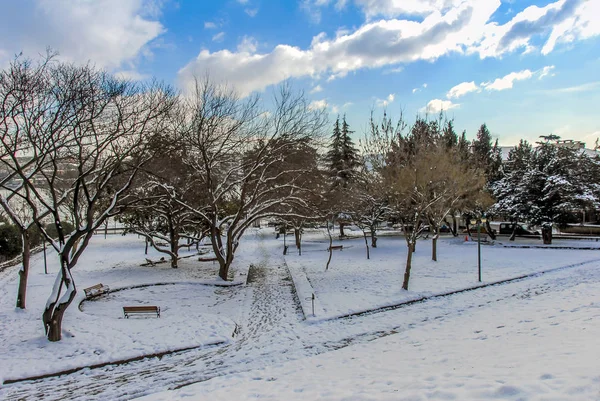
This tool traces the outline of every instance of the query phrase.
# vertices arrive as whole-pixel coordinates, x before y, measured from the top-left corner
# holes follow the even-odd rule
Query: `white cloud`
[[[460,106],[460,104],[456,104],[449,100],[434,99],[427,103],[429,104],[425,107],[419,110],[429,114],[437,114],[443,111],[447,111],[451,109],[456,108]]]
[[[451,88],[445,96],[450,99],[454,98],[458,98],[465,95],[465,94],[479,90],[479,88],[474,81],[469,82],[464,82],[457,85]]]
[[[556,67],[554,65],[548,66],[543,67],[541,71],[539,71],[539,75],[538,79],[542,80],[541,79],[547,76],[552,76],[556,75],[551,71]]]
[[[559,0],[543,7],[531,6],[526,8],[505,24],[501,25],[493,23],[488,23],[481,42],[469,50],[469,52],[478,53],[482,57],[499,57],[503,54],[521,48],[525,48],[525,52],[530,52],[535,49],[531,42],[534,37],[543,37],[541,53],[545,55],[553,51],[557,44],[563,42],[567,43],[600,35],[600,3],[596,0]]]
[[[225,32],[222,31],[218,33],[214,35],[213,34],[212,41],[218,42],[222,42],[223,41],[225,36]]]
[[[556,89],[551,89],[543,92],[554,93],[574,93],[585,92],[595,90],[600,87],[600,81],[596,81],[594,82],[590,82],[579,85],[569,87],[565,87]]]
[[[244,10],[246,14],[252,18],[256,16],[258,13],[259,9],[257,8],[247,8]]]
[[[247,4],[249,0],[237,0],[238,3],[243,5]]]
[[[310,22],[314,24],[320,24],[322,16],[320,8],[328,3],[328,1],[323,2],[322,0],[301,0],[299,7],[303,11],[304,11],[309,18]]]
[[[384,71],[383,74],[393,74],[402,72],[404,69],[404,67],[400,66],[401,67],[392,68],[394,69],[389,69]]]
[[[207,21],[208,22],[204,22],[204,28],[207,29],[215,29],[217,28],[217,24],[213,22]]]
[[[318,85],[314,87],[310,90],[310,92],[311,94],[320,92],[324,89],[319,85]]]
[[[289,78],[326,76],[330,80],[344,77],[350,72],[368,68],[379,68],[410,63],[421,60],[432,61],[449,54],[477,54],[481,57],[500,57],[505,53],[520,50],[533,51],[532,38],[542,36],[542,52],[551,51],[557,43],[600,35],[600,12],[597,0],[559,0],[544,7],[531,6],[517,14],[508,22],[501,25],[491,19],[501,5],[500,0],[354,0],[365,12],[367,16],[393,16],[397,19],[369,21],[352,31],[339,31],[332,39],[321,33],[314,37],[309,47],[303,48],[280,44],[265,54],[251,54],[223,50],[212,53],[204,50],[193,60],[180,70],[180,82],[185,87],[191,86],[193,75],[202,75],[209,69],[212,76],[231,83],[244,95]],[[322,7],[334,5],[335,0],[302,0],[300,6],[316,22],[320,21]],[[490,90],[501,87],[503,82],[490,84]],[[408,14],[421,16],[416,19],[401,19]]]
[[[376,105],[379,107],[386,107],[395,100],[395,94],[389,94],[386,99],[376,99]]]
[[[180,71],[180,79],[184,87],[193,84],[193,75],[202,75],[209,69],[212,77],[228,81],[244,94],[259,90],[288,78],[297,77],[326,75],[333,78],[343,77],[349,72],[365,68],[375,68],[420,60],[434,60],[450,52],[461,52],[464,45],[474,42],[469,33],[469,26],[479,14],[485,14],[486,21],[496,8],[485,4],[490,0],[482,1],[468,0],[472,1],[443,15],[439,14],[431,15],[420,22],[404,20],[383,20],[366,24],[351,33],[329,40],[323,35],[317,35],[307,50],[285,45],[278,45],[269,53],[249,56],[243,53],[234,53],[224,49],[213,53],[204,50],[192,61]]]
[[[394,17],[405,15],[427,15],[436,12],[440,12],[451,7],[455,7],[460,4],[463,0],[354,0],[369,18],[377,16]]]
[[[256,39],[250,36],[244,36],[240,42],[237,47],[238,52],[247,53],[252,54],[256,52],[258,45],[258,43]]]
[[[423,91],[421,90],[427,88],[427,83],[422,84],[422,87],[417,88],[413,88],[412,91],[413,95],[414,94],[418,92]]]
[[[141,55],[151,55],[149,43],[166,30],[157,19],[161,3],[157,1],[119,0],[79,1],[78,2],[60,1],[30,0],[3,2],[0,18],[0,54],[16,54],[22,51],[26,56],[35,57],[49,46],[60,53],[61,59],[79,63],[83,63],[90,60],[98,66],[112,69],[125,68],[130,69]],[[6,60],[0,59],[0,65]]]
[[[310,103],[308,107],[309,109],[314,110],[325,109],[329,106],[328,105],[327,101],[323,99],[324,100],[315,100]]]
[[[485,82],[480,85],[489,91],[494,90],[499,91],[513,88],[513,85],[515,81],[528,79],[532,77],[534,73],[527,69],[519,72],[513,72],[501,78],[498,78],[492,82]]]
[[[152,76],[145,74],[139,73],[138,71],[132,70],[123,70],[115,72],[115,76],[121,79],[133,81],[140,81],[148,79]]]

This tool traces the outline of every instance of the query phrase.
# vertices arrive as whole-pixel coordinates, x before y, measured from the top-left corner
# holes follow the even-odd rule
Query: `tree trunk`
[[[51,296],[54,297],[47,305],[43,313],[42,318],[46,332],[47,337],[49,341],[60,341],[62,337],[62,320],[66,310],[73,300],[77,292],[72,275],[63,256],[61,256],[61,269]],[[62,290],[63,285],[69,295],[63,301]]]
[[[345,237],[344,228],[345,224],[340,222],[339,225],[340,233],[340,237]]]
[[[332,237],[331,232],[329,226],[329,222],[327,222],[327,231],[329,239],[329,246],[328,251],[329,249],[329,255],[328,260],[326,266],[326,271],[328,270],[332,257]]]
[[[218,229],[213,226],[211,229],[210,234],[213,251],[217,260],[219,264],[219,277],[225,281],[227,281],[228,272],[230,263],[227,263],[227,252],[224,256],[223,251],[223,245],[219,229]]]
[[[225,254],[223,258],[223,263],[220,262],[219,276],[225,281],[228,281],[228,276],[229,270],[234,259],[234,255],[235,251],[234,247],[236,247],[236,242],[228,230],[227,234],[225,246],[226,246],[226,250]]]
[[[19,273],[19,283],[18,287],[16,307],[18,308],[25,309],[26,307],[26,294],[30,260],[30,236],[28,230],[23,230],[22,233],[23,248],[22,255],[22,267]]]
[[[437,241],[439,237],[439,229],[437,229],[432,239],[432,259],[433,261],[437,261]]]
[[[174,268],[178,268],[178,257],[179,241],[179,237],[172,228],[170,231],[170,239],[171,245],[170,243],[171,257],[171,267]]]
[[[145,237],[145,255],[149,254],[148,253],[148,244],[149,242],[147,237]]]
[[[232,262],[227,262],[227,260],[225,260],[224,263],[220,263],[219,273],[219,277],[225,281],[229,280],[228,279],[228,273],[231,263]]]
[[[300,229],[295,227],[294,228],[295,244],[297,249],[300,249],[301,244],[300,243]]]
[[[458,228],[456,216],[453,215],[452,217],[453,221],[453,234],[456,238],[458,235]]]
[[[231,245],[228,240],[227,247],[227,253],[225,257],[223,258],[223,262],[219,261],[220,263],[219,273],[219,277],[225,281],[229,280],[228,279],[228,275],[229,269],[233,261],[233,259],[231,251],[232,245]]]
[[[366,249],[367,258],[369,261],[370,257],[370,253],[368,241],[366,232],[364,230],[363,233]]]
[[[377,248],[377,239],[378,239],[376,234],[376,230],[372,228],[371,231],[371,247],[373,248]]]
[[[543,244],[548,244],[546,245],[552,244],[552,226],[550,225],[543,225],[542,228],[542,232]]]
[[[414,245],[414,244],[409,243],[407,247],[407,258],[405,271],[403,284],[402,287],[404,290],[408,290],[409,286],[410,274],[411,270],[412,256]]]
[[[487,219],[485,225],[486,230],[488,235],[489,235],[492,240],[496,240],[496,235],[493,231],[492,227],[491,227],[489,219]]]

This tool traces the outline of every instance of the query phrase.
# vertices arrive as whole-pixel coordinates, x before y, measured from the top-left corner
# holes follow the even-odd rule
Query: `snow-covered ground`
[[[324,234],[318,230],[305,234],[301,257],[295,252],[290,252],[286,258],[302,300],[308,320],[322,320],[396,304],[411,300],[480,285],[478,278],[477,242],[465,241],[463,237],[442,237],[438,242],[438,262],[431,261],[431,240],[420,240],[413,257],[409,291],[401,290],[405,267],[407,248],[404,238],[383,236],[378,241],[378,248],[370,250],[370,259],[367,261],[365,244],[361,239],[334,241],[334,245],[343,245],[343,251],[334,251],[329,270],[325,271],[328,254]],[[554,246],[587,247],[594,246],[599,250],[575,250],[563,251],[555,249],[529,248],[506,248],[502,245],[509,243],[513,246],[532,246],[532,240],[519,240],[511,242],[505,237],[490,245],[481,245],[482,284],[485,284],[581,263],[600,262],[600,242],[556,241]],[[312,316],[312,293],[315,293],[315,317]]]
[[[170,392],[147,396],[143,401],[184,400],[384,400],[424,401],[429,400],[568,400],[579,401],[600,399],[600,373],[598,369],[600,325],[600,283],[596,281],[529,298],[500,302],[489,307],[469,310],[451,319],[435,320],[378,340],[260,370],[222,377]]]
[[[52,274],[44,275],[41,253],[33,256],[27,311],[15,311],[16,268],[0,273],[0,355],[3,380],[16,379],[172,350],[224,342],[211,348],[200,348],[128,364],[81,371],[58,377],[0,386],[0,399],[128,399],[201,381],[205,382],[173,392],[156,394],[153,399],[390,399],[425,400],[431,399],[600,400],[600,376],[593,365],[600,355],[597,344],[599,311],[600,255],[596,250],[550,249],[506,249],[500,244],[482,246],[483,284],[542,271],[550,272],[514,282],[438,298],[383,312],[339,319],[333,317],[477,285],[477,245],[446,237],[438,242],[438,263],[430,261],[430,241],[418,242],[409,292],[401,290],[406,245],[402,237],[382,237],[367,262],[362,238],[342,241],[345,250],[335,252],[329,271],[325,272],[327,242],[322,232],[306,232],[302,257],[292,247],[285,259],[282,254],[282,238],[276,239],[272,229],[261,229],[246,235],[235,261],[236,284],[250,281],[248,285],[217,287],[216,264],[192,257],[181,260],[180,269],[171,269],[168,263],[144,268],[143,242],[134,236],[96,237],[74,271],[79,290],[99,282],[121,290],[81,304],[81,293],[65,316],[63,342],[47,343],[39,319],[57,269],[55,262],[49,267]],[[122,305],[153,304],[162,307],[161,319],[149,317],[122,319]],[[304,320],[298,306],[302,302],[306,316],[311,293],[317,294],[317,317]],[[590,246],[591,242],[572,241],[572,246]],[[152,252],[148,257],[156,261],[161,255]],[[231,337],[237,323],[237,335]]]
[[[65,315],[63,323],[63,341],[49,344],[44,335],[41,314],[58,270],[58,259],[48,251],[48,274],[44,273],[43,256],[40,252],[32,257],[27,296],[27,310],[14,309],[18,278],[15,270],[4,273],[0,279],[2,290],[0,297],[0,353],[5,363],[0,364],[0,378],[7,380],[46,374],[74,368],[133,358],[167,351],[230,341],[239,316],[235,312],[239,304],[245,302],[245,291],[229,287],[214,286],[224,284],[216,275],[217,265],[212,262],[198,262],[196,257],[181,259],[179,269],[171,268],[169,262],[151,266],[141,266],[147,258],[158,261],[163,255],[151,249],[148,255],[144,255],[144,242],[134,235],[111,235],[105,239],[101,236],[95,237],[73,271],[79,292]],[[161,318],[138,317],[123,318],[122,306],[156,305],[161,308]],[[99,283],[108,285],[111,290],[119,290],[86,302],[83,289]],[[246,277],[242,275],[231,284],[243,283]],[[193,249],[182,254],[190,256],[196,253]]]

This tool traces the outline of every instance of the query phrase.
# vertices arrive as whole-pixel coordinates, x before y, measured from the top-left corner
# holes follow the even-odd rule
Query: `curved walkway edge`
[[[537,272],[529,273],[505,279],[489,282],[432,295],[419,297],[392,304],[362,310],[350,313],[319,318],[313,315],[310,309],[310,299],[314,293],[314,290],[305,274],[295,271],[292,275],[294,285],[300,284],[296,287],[296,291],[302,303],[302,308],[306,321],[311,323],[315,323],[332,320],[383,312],[400,308],[417,303],[425,302],[432,299],[447,297],[453,295],[476,290],[488,287],[502,285],[566,269],[582,266],[587,264],[600,262],[600,258],[591,260],[554,268]],[[296,269],[290,269],[291,272]],[[314,303],[317,304],[316,298]],[[316,315],[317,309],[314,310]]]
[[[100,368],[111,365],[117,366],[145,359],[156,358],[162,358],[163,356],[196,349],[214,347],[225,344],[225,340],[217,342],[171,350],[150,354],[142,355],[135,357],[114,361],[110,361],[87,366],[73,368],[51,373],[23,378],[5,380],[2,385],[34,380],[56,377],[63,375],[70,374],[86,369],[93,369]]]

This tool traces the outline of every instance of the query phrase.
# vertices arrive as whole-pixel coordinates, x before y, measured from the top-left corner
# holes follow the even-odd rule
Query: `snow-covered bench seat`
[[[329,250],[343,250],[343,245],[332,245]]]
[[[100,283],[85,289],[84,290],[86,297],[87,298],[91,298],[97,296],[98,296],[109,291],[109,287],[104,285]]]
[[[160,307],[156,306],[125,306],[123,307],[124,317],[128,319],[130,315],[135,314],[146,314],[150,313],[152,314],[156,314],[157,317],[160,318]]]

